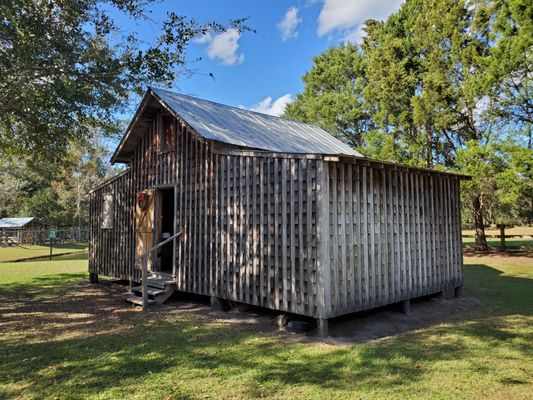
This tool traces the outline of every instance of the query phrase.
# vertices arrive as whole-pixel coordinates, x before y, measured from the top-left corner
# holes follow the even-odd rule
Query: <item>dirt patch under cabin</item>
[[[163,306],[154,305],[146,315],[137,307],[133,307],[125,302],[121,296],[128,287],[115,281],[104,281],[94,286],[84,282],[68,284],[68,289],[55,293],[28,292],[15,294],[11,301],[2,305],[0,311],[3,317],[0,326],[0,330],[6,333],[24,332],[25,338],[43,341],[57,337],[72,338],[100,334],[120,334],[141,325],[162,322],[176,323],[179,329],[179,319],[191,317],[197,319],[201,323],[230,326],[269,336],[276,336],[280,340],[290,342],[323,343],[334,344],[361,343],[381,339],[445,322],[451,318],[457,318],[481,306],[477,299],[469,297],[459,298],[444,298],[428,297],[412,301],[410,314],[406,315],[400,312],[400,308],[394,305],[362,313],[354,314],[330,320],[329,327],[330,337],[326,339],[316,338],[316,329],[303,333],[296,334],[277,327],[277,313],[268,310],[244,306],[235,307],[229,311],[213,311],[205,298],[190,298],[176,294]]]

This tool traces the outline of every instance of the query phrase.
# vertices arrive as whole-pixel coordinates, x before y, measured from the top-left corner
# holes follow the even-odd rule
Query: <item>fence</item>
[[[19,245],[27,245],[48,244],[50,240],[49,235],[50,229],[30,230],[8,230],[4,229],[0,231],[0,246]],[[68,228],[62,228],[56,229],[56,237],[53,239],[54,243],[65,243],[88,242],[88,228],[83,228],[72,227]]]
[[[523,239],[529,239],[533,238],[533,235],[529,234],[506,234],[505,230],[506,226],[502,224],[497,226],[500,230],[499,234],[487,234],[484,236],[488,239],[499,239],[500,243],[498,247],[498,251],[509,251],[513,252],[518,251],[518,252],[522,251],[521,246],[512,245],[506,244],[506,239],[514,239],[518,238]],[[462,239],[468,238],[470,239],[475,238],[475,234],[462,234]]]

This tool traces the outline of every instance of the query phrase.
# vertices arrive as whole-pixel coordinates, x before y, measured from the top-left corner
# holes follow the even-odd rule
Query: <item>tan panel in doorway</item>
[[[138,193],[136,198],[135,215],[135,222],[136,242],[135,253],[136,257],[142,255],[153,246],[154,218],[154,210],[155,206],[154,195],[154,190],[148,189]],[[152,269],[152,259],[153,255],[151,254],[148,259],[148,269]],[[137,260],[137,265],[141,265],[141,261]]]

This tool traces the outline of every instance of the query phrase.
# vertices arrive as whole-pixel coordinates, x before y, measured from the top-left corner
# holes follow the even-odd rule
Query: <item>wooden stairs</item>
[[[162,304],[168,300],[171,297],[175,290],[175,282],[170,275],[154,273],[151,273],[147,280],[147,284],[148,304]],[[124,294],[124,300],[135,305],[142,306],[142,285],[132,287],[132,292]]]

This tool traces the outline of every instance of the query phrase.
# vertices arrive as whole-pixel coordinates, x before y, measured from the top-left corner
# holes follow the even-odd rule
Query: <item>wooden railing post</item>
[[[142,271],[142,307],[143,313],[147,311],[148,302],[147,283],[147,264],[148,254],[149,253],[145,254],[143,258]]]
[[[147,282],[148,273],[147,268],[148,262],[148,258],[151,253],[156,250],[168,243],[172,241],[175,248],[175,239],[182,234],[179,232],[168,238],[162,242],[154,246],[141,255],[134,258],[134,262],[142,258],[142,307],[143,311],[147,310],[148,303]]]

